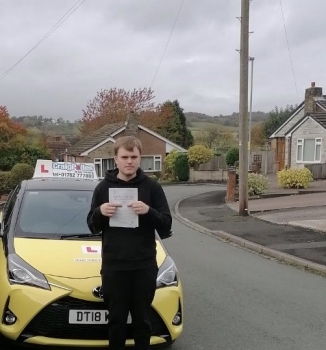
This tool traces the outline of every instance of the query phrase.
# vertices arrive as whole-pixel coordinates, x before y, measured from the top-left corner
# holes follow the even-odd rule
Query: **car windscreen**
[[[20,237],[37,238],[43,238],[60,239],[63,235],[82,234],[90,234],[86,221],[92,198],[93,191],[67,190],[44,190],[40,191],[26,191],[24,195],[16,228],[15,235]]]

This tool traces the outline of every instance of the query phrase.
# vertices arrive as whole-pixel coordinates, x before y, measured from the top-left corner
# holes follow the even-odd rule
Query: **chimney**
[[[132,110],[127,117],[126,128],[124,132],[124,135],[127,136],[133,136],[138,137],[138,133],[139,115],[133,112]]]
[[[320,87],[315,87],[315,82],[311,82],[311,87],[306,89],[305,92],[305,102],[304,113],[312,113],[316,112],[316,106],[315,97],[322,97],[322,88]]]

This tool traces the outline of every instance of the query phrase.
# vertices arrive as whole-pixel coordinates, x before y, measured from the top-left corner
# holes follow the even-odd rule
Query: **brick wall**
[[[192,168],[190,168],[190,175],[189,180],[190,182],[207,181],[224,181],[226,182],[228,178],[228,171],[226,170],[211,171],[209,170],[195,170]]]

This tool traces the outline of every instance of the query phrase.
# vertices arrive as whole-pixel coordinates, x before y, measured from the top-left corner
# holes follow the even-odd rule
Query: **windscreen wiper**
[[[62,235],[60,238],[61,240],[73,238],[81,239],[82,238],[101,237],[100,236],[102,235],[101,231],[100,233],[92,234],[93,233],[87,234],[78,234]]]

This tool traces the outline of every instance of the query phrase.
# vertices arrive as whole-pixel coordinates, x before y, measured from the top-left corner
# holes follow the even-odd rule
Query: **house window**
[[[105,176],[105,172],[108,170],[112,170],[116,167],[115,166],[114,158],[103,159],[101,158],[95,158],[94,161],[95,169],[98,177],[100,178],[104,178]]]
[[[147,171],[161,171],[161,165],[162,161],[161,160],[161,156],[142,156],[141,158],[141,162],[140,166],[142,170]]]
[[[95,170],[98,177],[100,178],[101,176],[102,170],[101,159],[96,159],[98,158],[94,159]]]
[[[297,162],[320,162],[321,158],[321,144],[322,140],[321,138],[317,138],[315,139],[298,139],[297,142]]]

